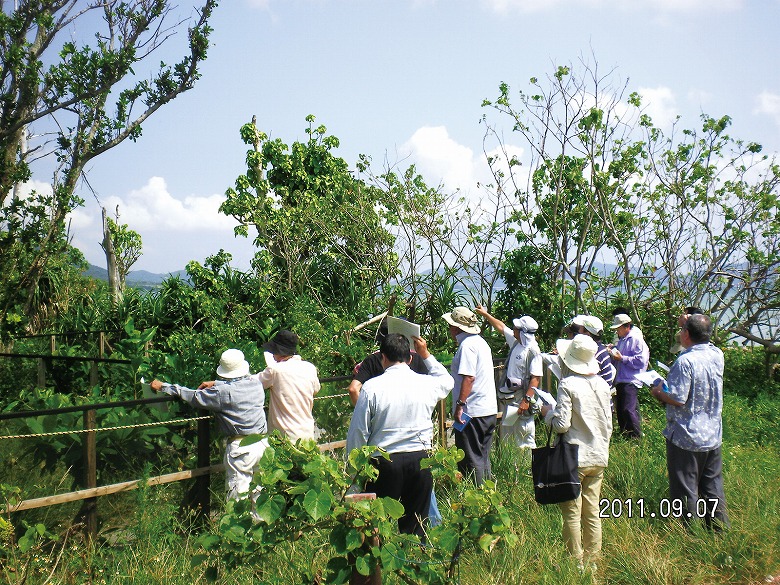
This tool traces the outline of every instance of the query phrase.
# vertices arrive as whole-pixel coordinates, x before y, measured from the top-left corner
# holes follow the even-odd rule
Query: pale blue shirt
[[[498,410],[497,405],[493,359],[491,350],[486,341],[480,335],[461,332],[455,337],[459,344],[451,365],[451,371],[454,382],[452,404],[453,414],[459,397],[464,376],[474,376],[475,380],[463,411],[472,417],[496,416]]]
[[[228,437],[267,433],[267,426],[264,405],[264,388],[257,378],[247,376],[227,381],[216,381],[213,387],[199,390],[173,384],[163,384],[162,391],[170,395],[176,396],[193,406],[214,412],[218,427],[222,434]]]
[[[667,378],[669,397],[682,404],[682,406],[666,405],[667,425],[664,431],[664,436],[681,449],[698,452],[716,449],[722,442],[722,414],[724,359],[723,352],[711,343],[704,343],[694,345],[682,352],[672,366]]]
[[[414,452],[431,449],[433,437],[432,413],[438,402],[446,397],[453,388],[453,379],[444,367],[431,355],[424,362],[429,371],[428,375],[414,373],[407,364],[399,363],[388,367],[382,375],[369,379],[363,386],[354,410],[347,436],[346,452],[350,453],[353,449],[368,445],[383,449],[390,453]]]

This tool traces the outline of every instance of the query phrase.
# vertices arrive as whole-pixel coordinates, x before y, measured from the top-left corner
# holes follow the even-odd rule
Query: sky
[[[212,45],[197,86],[160,110],[144,124],[142,137],[134,143],[128,141],[93,160],[87,174],[92,191],[82,184],[80,191],[87,204],[70,215],[72,241],[93,265],[106,265],[100,245],[100,205],[112,212],[119,206],[120,220],[143,237],[143,255],[132,269],[167,274],[224,249],[233,254],[233,266],[248,270],[253,251],[251,239],[233,237],[234,220],[217,213],[225,192],[244,171],[245,150],[238,129],[255,115],[260,130],[287,143],[305,139],[306,115],[313,114],[342,144],[336,152],[353,167],[360,153],[368,154],[379,171],[385,161],[406,166],[414,162],[429,184],[468,192],[488,177],[483,147],[482,100],[496,98],[501,81],[518,90],[528,90],[530,77],[546,78],[559,65],[575,65],[582,58],[628,82],[628,92],[639,91],[654,121],[663,127],[680,115],[683,127],[698,127],[700,114],[732,117],[731,136],[761,143],[766,154],[780,151],[780,36],[775,32],[780,18],[780,0],[223,0],[212,18]],[[193,2],[179,1],[176,15],[189,18]],[[511,146],[514,138],[505,120],[505,141]],[[175,56],[180,35],[165,49]]]

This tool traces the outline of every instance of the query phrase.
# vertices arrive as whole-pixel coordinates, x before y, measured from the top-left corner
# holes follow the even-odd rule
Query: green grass
[[[603,519],[603,556],[595,574],[581,574],[567,554],[561,536],[561,515],[556,506],[539,506],[534,502],[527,456],[510,448],[495,449],[493,457],[494,470],[519,542],[510,548],[500,543],[489,554],[476,550],[463,551],[457,582],[465,584],[564,584],[569,583],[650,584],[757,584],[780,571],[780,399],[727,397],[724,411],[724,459],[725,485],[731,528],[723,534],[714,534],[696,526],[690,531],[674,520],[623,517]],[[191,566],[190,560],[197,552],[194,542],[199,530],[190,526],[179,508],[184,485],[168,485],[99,500],[102,519],[101,537],[95,545],[87,545],[78,534],[70,534],[63,550],[61,537],[55,545],[43,543],[26,554],[6,547],[5,569],[0,568],[0,583],[19,583],[24,562],[31,560],[27,584],[55,583],[163,583],[189,585],[202,580],[202,569]],[[601,497],[620,500],[644,498],[650,510],[667,494],[664,441],[661,432],[665,423],[663,410],[655,404],[642,403],[645,437],[636,443],[614,438]],[[219,583],[296,583],[301,566],[324,568],[328,555],[328,535],[314,532],[274,550],[274,555],[222,576]],[[46,523],[52,532],[63,535],[73,508],[61,507],[11,516],[18,533],[22,521]],[[24,477],[19,470],[24,460],[18,460],[8,478],[34,486],[62,476],[64,470],[36,470],[35,477]],[[444,487],[437,492],[443,515],[448,513],[449,495]],[[214,501],[220,506],[222,477],[213,479]],[[385,575],[384,583],[401,583],[391,575]]]

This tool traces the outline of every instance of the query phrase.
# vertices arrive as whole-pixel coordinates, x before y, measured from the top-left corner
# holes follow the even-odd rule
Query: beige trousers
[[[602,537],[601,520],[599,516],[599,503],[604,467],[600,466],[578,467],[578,473],[582,486],[581,496],[576,499],[559,504],[563,518],[563,536],[565,544],[570,554],[580,562],[591,562],[599,556],[602,543]]]

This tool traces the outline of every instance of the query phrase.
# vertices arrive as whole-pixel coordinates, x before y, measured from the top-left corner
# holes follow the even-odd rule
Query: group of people
[[[214,412],[218,428],[226,441],[224,456],[226,472],[226,490],[228,499],[235,499],[249,493],[255,469],[268,445],[267,439],[249,444],[241,444],[244,438],[251,435],[264,434],[277,430],[293,440],[315,438],[315,424],[312,412],[314,396],[321,390],[316,367],[297,354],[298,336],[289,330],[280,330],[273,339],[263,345],[267,367],[259,373],[251,374],[249,364],[239,349],[228,349],[222,353],[216,372],[219,379],[215,381],[204,381],[196,390],[175,384],[164,383],[156,379],[150,383],[152,390],[175,396],[195,407]],[[264,408],[265,389],[270,389],[267,421]]]
[[[378,495],[396,498],[404,505],[405,515],[399,521],[399,531],[424,536],[424,519],[436,511],[431,472],[419,465],[432,449],[433,433],[431,417],[437,403],[451,393],[455,445],[465,453],[458,469],[478,485],[491,476],[490,453],[500,411],[504,420],[514,420],[501,434],[519,447],[535,447],[535,414],[564,441],[578,445],[578,472],[582,488],[579,498],[561,504],[564,540],[570,553],[581,563],[594,562],[601,550],[600,490],[609,455],[613,406],[620,432],[630,440],[642,437],[638,399],[643,373],[648,368],[649,352],[641,331],[624,310],[614,313],[611,328],[618,338],[614,344],[605,344],[603,321],[592,315],[578,315],[568,326],[568,339],[559,339],[553,352],[542,353],[535,338],[539,324],[527,314],[512,320],[511,328],[478,305],[474,311],[460,306],[442,316],[457,347],[449,373],[428,350],[425,339],[381,332],[379,350],[357,365],[348,391],[354,410],[347,436],[347,452],[367,445],[375,448],[378,477],[363,488]],[[268,368],[252,376],[242,353],[234,348],[223,352],[217,372],[220,380],[202,383],[197,390],[153,380],[152,388],[178,397],[194,406],[214,411],[220,431],[227,439],[225,458],[228,498],[248,493],[254,469],[268,443],[264,441],[241,445],[242,437],[278,430],[293,440],[314,437],[313,398],[320,389],[316,368],[296,354],[298,339],[291,331],[281,331],[264,346]],[[723,367],[723,353],[711,343],[712,321],[698,309],[690,306],[679,320],[678,342],[682,352],[670,369],[666,382],[659,380],[649,392],[667,408],[666,442],[670,500],[681,500],[683,519],[701,515],[698,503],[705,499],[713,507],[705,517],[717,528],[728,524],[721,466]],[[496,385],[492,352],[483,336],[479,316],[506,338],[509,350],[503,375]],[[545,363],[559,378],[556,400],[538,400]],[[263,408],[266,388],[271,388],[268,425]]]

